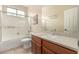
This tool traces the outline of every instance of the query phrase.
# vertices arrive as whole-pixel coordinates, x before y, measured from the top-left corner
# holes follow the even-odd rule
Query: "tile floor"
[[[23,47],[19,47],[17,48],[11,49],[2,53],[3,54],[33,54],[31,52],[31,48],[25,49]]]

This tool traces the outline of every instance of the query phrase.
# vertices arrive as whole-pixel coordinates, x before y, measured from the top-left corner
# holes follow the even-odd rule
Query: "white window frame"
[[[19,9],[10,8],[8,7],[7,9],[12,9],[16,11],[17,12],[10,12],[7,10],[7,15],[10,16],[14,16],[21,17],[25,17],[25,14],[24,11],[18,10]],[[20,12],[23,12],[24,14],[20,14]],[[18,13],[18,11],[19,11],[19,12]]]
[[[7,8],[7,15],[14,16],[16,16],[16,9],[11,8]],[[15,12],[10,11],[9,9],[15,10]]]
[[[24,17],[25,15],[25,13],[23,11],[17,10],[17,16],[20,17]],[[24,14],[19,13],[22,12]]]

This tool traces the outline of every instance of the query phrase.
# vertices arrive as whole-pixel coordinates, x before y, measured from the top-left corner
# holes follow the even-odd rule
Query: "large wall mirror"
[[[52,32],[59,32],[66,33],[64,32],[73,33],[78,33],[79,31],[79,15],[78,17],[79,13],[79,7],[77,6],[73,6],[69,5],[69,6],[64,5],[62,6],[46,6],[42,8],[42,21],[44,30]]]

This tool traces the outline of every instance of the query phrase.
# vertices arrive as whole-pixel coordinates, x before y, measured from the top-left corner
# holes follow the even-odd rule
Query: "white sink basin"
[[[57,36],[58,35],[47,34],[42,37],[47,38],[56,38]]]

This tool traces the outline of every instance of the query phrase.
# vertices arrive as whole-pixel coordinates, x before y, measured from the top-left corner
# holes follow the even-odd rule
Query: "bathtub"
[[[28,38],[23,38],[21,39],[17,39],[5,41],[0,42],[0,53],[10,49],[15,48],[21,46],[22,46],[23,42],[21,41]]]

